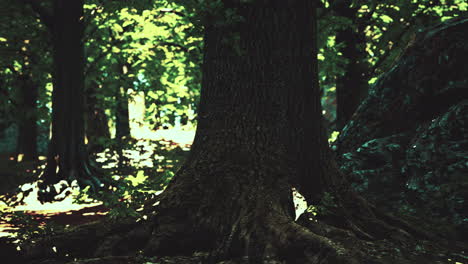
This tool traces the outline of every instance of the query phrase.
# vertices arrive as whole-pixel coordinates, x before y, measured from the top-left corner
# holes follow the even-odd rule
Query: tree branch
[[[377,71],[383,64],[390,55],[391,54],[391,50],[396,48],[388,48],[382,56],[373,66],[368,72],[366,75],[366,78],[370,78],[371,76],[375,75]],[[410,25],[409,27],[408,25],[404,27],[400,33],[395,39],[400,40],[401,40],[406,33],[410,31]],[[398,41],[400,42],[395,42],[397,43],[401,43],[404,41]]]
[[[435,6],[434,2],[431,4],[426,6],[417,13],[411,17],[410,18],[407,22],[407,24],[402,30],[399,35],[394,39],[398,40],[401,40],[405,34],[411,31],[412,26],[414,26],[414,23],[416,19],[426,11]],[[368,72],[369,73],[365,76],[368,78],[372,77],[371,76],[376,74],[377,70],[381,67],[384,62],[389,56],[391,52],[391,49],[387,49],[384,54]],[[401,41],[395,41],[395,43],[399,43],[400,45],[398,46],[402,46],[403,42]],[[401,51],[400,56],[404,51],[405,50]],[[408,46],[407,42],[403,44],[407,44],[405,45]]]

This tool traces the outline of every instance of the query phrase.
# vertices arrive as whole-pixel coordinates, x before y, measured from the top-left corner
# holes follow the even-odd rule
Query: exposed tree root
[[[300,225],[285,217],[268,217],[260,221],[256,220],[256,224],[247,229],[243,228],[241,222],[232,227],[232,232],[228,235],[216,240],[216,243],[205,241],[205,245],[196,245],[192,243],[194,241],[182,241],[187,237],[192,238],[193,234],[183,235],[171,233],[173,225],[165,233],[160,227],[158,233],[165,235],[160,235],[152,236],[151,243],[147,245],[146,255],[152,255],[156,253],[163,254],[175,254],[174,249],[181,251],[180,245],[188,246],[192,244],[192,248],[183,248],[189,252],[199,251],[205,249],[207,245],[215,244],[215,247],[206,258],[204,263],[228,263],[227,260],[236,260],[236,263],[331,263],[335,264],[346,263],[359,263],[343,246]],[[206,239],[214,238],[207,235]],[[173,240],[175,234],[178,240]],[[174,241],[177,244],[169,244]]]
[[[107,261],[109,256],[123,256],[115,259],[116,263],[130,263],[143,252],[146,257],[161,256],[173,256],[166,258],[158,258],[158,263],[253,263],[257,264],[266,263],[301,264],[313,263],[334,264],[375,263],[415,263],[415,253],[411,252],[419,243],[415,238],[431,238],[409,224],[394,217],[386,215],[352,192],[341,191],[336,198],[336,206],[325,216],[317,218],[309,213],[303,214],[297,222],[293,222],[294,216],[287,205],[292,202],[283,200],[291,196],[290,189],[276,182],[262,182],[256,185],[244,182],[237,182],[236,174],[245,172],[223,168],[223,174],[228,179],[232,179],[230,187],[222,190],[193,190],[193,181],[203,181],[202,186],[217,186],[216,177],[211,177],[206,180],[197,177],[202,171],[185,167],[179,171],[179,176],[186,174],[193,176],[187,181],[178,181],[177,177],[160,197],[161,204],[154,208],[157,212],[151,221],[135,223],[135,219],[130,219],[123,223],[110,225],[106,223],[89,225],[37,243],[24,251],[29,263],[42,263],[36,260],[56,259],[60,263],[66,263],[70,260],[69,256],[92,259],[75,263],[96,263],[100,260]],[[181,255],[192,256],[181,262],[174,262]],[[224,197],[223,202],[217,201],[211,197]],[[207,252],[206,254],[194,256],[194,252]],[[258,181],[259,177],[252,177],[247,180]],[[183,200],[187,194],[194,200]],[[262,173],[275,173],[262,168]],[[50,250],[55,245],[57,252]],[[122,258],[127,255],[133,258]],[[176,188],[177,192],[169,191]]]
[[[354,231],[340,228],[316,220],[312,213],[305,213],[299,218],[297,224],[287,217],[270,216],[259,221],[251,228],[242,230],[242,224],[232,228],[232,233],[217,240],[212,236],[199,237],[198,243],[203,240],[204,244],[193,243],[195,234],[191,233],[188,227],[183,229],[187,234],[175,233],[173,227],[179,227],[183,222],[169,226],[152,226],[147,222],[143,224],[130,221],[124,224],[110,225],[106,223],[89,224],[51,238],[42,240],[29,247],[24,247],[21,253],[26,260],[15,263],[53,263],[57,264],[68,263],[78,264],[85,263],[139,263],[135,258],[146,245],[148,256],[156,254],[160,256],[169,255],[173,257],[155,258],[158,263],[217,263],[221,264],[260,263],[304,264],[309,263],[328,263],[332,264],[347,263],[437,263],[436,256],[425,256],[418,258],[414,248],[421,244],[424,248],[433,243],[417,241],[408,237],[404,240],[386,239],[362,240]],[[77,262],[70,262],[70,257],[65,257],[65,254],[84,259]],[[440,246],[430,249],[439,254],[444,252]],[[208,246],[213,246],[212,251],[206,254],[197,253],[193,256],[194,252],[209,251]],[[151,235],[151,229],[162,234],[158,236]],[[52,251],[52,247],[56,247],[57,252]],[[180,257],[181,253],[187,257]],[[426,262],[419,262],[422,258]]]
[[[125,240],[125,234],[133,234],[145,227],[145,225],[139,225],[139,223],[135,223],[134,219],[127,219],[118,223],[113,223],[106,221],[101,221],[89,223],[73,228],[67,229],[62,233],[31,239],[30,243],[20,245],[20,249],[19,253],[22,257],[14,263],[29,263],[27,264],[41,263],[47,260],[55,260],[55,263],[65,263],[70,261],[74,258],[88,258],[93,257],[99,248],[104,248],[105,241],[113,241],[117,240],[120,242],[127,241],[126,246],[135,251],[134,246],[141,247],[143,243],[139,243],[137,234],[132,237],[132,239]],[[124,256],[129,250],[122,250],[122,245],[117,243],[112,244],[114,250],[107,252],[106,256],[121,255],[117,251],[121,249]],[[118,234],[122,234],[119,238],[113,237]]]
[[[424,239],[429,239],[434,238],[425,232],[395,217],[385,214],[355,192],[347,181],[345,175],[342,174],[337,165],[330,150],[325,150],[325,158],[323,162],[327,165],[322,175],[325,188],[328,192],[330,201],[326,202],[325,206],[327,213],[320,216],[319,220],[323,221],[328,224],[343,229],[352,231],[358,238],[366,240],[393,239],[402,243],[406,240],[410,240],[414,237]]]
[[[280,223],[276,223],[270,226],[274,235],[279,238],[278,241],[279,243],[278,248],[283,254],[282,258],[292,263],[351,263],[358,263],[352,254],[339,243],[319,234],[315,233],[308,229],[296,223],[288,221],[283,227]]]

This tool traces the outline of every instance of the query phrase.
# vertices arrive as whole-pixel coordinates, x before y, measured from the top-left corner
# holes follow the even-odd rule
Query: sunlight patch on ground
[[[186,151],[189,150],[195,135],[195,130],[184,130],[180,127],[155,131],[152,131],[144,127],[133,128],[132,134],[138,141],[129,149],[123,150],[123,154],[129,161],[129,165],[136,168],[155,168],[158,172],[162,172],[167,168],[172,167],[171,160],[166,160],[163,167],[157,164],[167,158],[158,154],[154,144],[150,141],[159,141],[160,147],[172,149],[172,148],[179,147]],[[62,191],[61,194],[70,193],[74,194],[62,198],[64,200],[41,204],[38,200],[38,194],[39,190],[37,181],[31,183],[27,183],[20,186],[21,191],[18,195],[18,201],[22,201],[21,205],[18,205],[12,208],[7,208],[7,213],[23,212],[29,215],[37,216],[43,219],[48,219],[59,214],[67,214],[87,208],[102,205],[102,203],[90,201],[84,204],[78,204],[75,198],[79,188],[76,183],[68,184],[64,181],[58,183],[56,188],[65,187],[69,191]],[[117,166],[118,158],[117,153],[113,153],[108,150],[97,154],[97,162],[104,163],[103,168],[113,168]],[[10,224],[7,216],[0,220],[0,237],[5,236],[13,236],[17,229]],[[142,171],[138,171],[136,175],[126,175],[133,185],[136,185],[147,178]],[[22,160],[22,157],[11,157],[10,160]],[[44,170],[45,165],[41,165],[37,170]],[[87,213],[82,216],[89,216],[96,213]],[[39,160],[45,160],[46,157],[41,156]],[[155,195],[159,195],[163,191],[158,191]]]
[[[300,215],[306,211],[308,207],[307,202],[303,195],[299,193],[297,189],[293,188],[292,189],[292,193],[293,201],[295,209],[295,214],[296,216],[295,219],[296,222]]]
[[[195,130],[184,130],[181,128],[162,129],[155,131],[151,130],[146,127],[141,127],[143,128],[132,131],[132,135],[137,139],[141,139],[158,140],[172,141],[182,146],[187,145],[191,145],[194,139],[195,134]]]
[[[164,159],[165,157],[157,155],[153,145],[150,141],[158,141],[162,145],[170,146],[173,145],[179,146],[183,151],[189,151],[195,135],[195,130],[185,130],[177,128],[153,131],[143,127],[139,129],[136,129],[134,135],[138,142],[130,149],[122,150],[123,154],[129,161],[130,166],[142,168],[143,167],[150,168],[155,167],[155,161]],[[117,166],[118,156],[117,152],[112,153],[107,148],[104,152],[98,153],[96,161],[100,163],[107,163],[102,167],[106,169],[112,168]]]
[[[19,205],[11,209],[13,211],[32,211],[46,213],[58,213],[65,212],[73,210],[77,210],[102,204],[100,203],[76,204],[74,195],[70,195],[66,197],[61,201],[57,201],[50,203],[45,203],[43,204],[38,201],[38,182],[24,184],[21,188],[23,191],[30,190],[32,191],[23,199],[24,205]],[[72,184],[63,193],[67,193],[67,190],[73,193],[78,193],[79,187]],[[60,185],[65,184],[64,181],[57,184],[56,186],[60,188]]]
[[[23,212],[29,215],[39,216],[44,219],[48,219],[56,215],[63,213],[72,213],[72,211],[77,211],[83,209],[97,206],[103,204],[100,202],[92,202],[84,204],[78,204],[75,200],[75,195],[69,195],[62,200],[49,203],[40,203],[38,200],[38,194],[39,190],[37,180],[36,182],[24,184],[20,187],[23,192],[19,193],[18,198],[23,200],[22,204],[8,209],[8,212],[14,213],[15,212]],[[0,237],[14,237],[18,229],[10,224],[11,217],[6,216],[5,218],[0,219]],[[73,193],[77,193],[79,189],[76,185],[73,184],[66,189]],[[62,185],[65,183],[61,182],[56,186]]]

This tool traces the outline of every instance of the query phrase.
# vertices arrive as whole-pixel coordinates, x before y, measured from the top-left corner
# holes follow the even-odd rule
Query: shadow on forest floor
[[[191,144],[184,140],[177,140],[181,142],[160,138],[156,140],[141,139],[137,140],[129,140],[122,151],[124,158],[124,162],[120,164],[117,151],[109,148],[93,156],[98,165],[105,170],[106,177],[112,178],[114,186],[109,186],[107,191],[97,199],[85,189],[81,191],[72,184],[68,184],[72,190],[70,195],[52,203],[40,203],[37,198],[38,189],[37,184],[38,177],[45,166],[45,157],[41,157],[37,162],[19,162],[16,156],[6,154],[0,155],[0,174],[1,178],[0,191],[0,237],[17,237],[21,240],[46,232],[55,231],[96,221],[106,216],[116,217],[125,213],[126,207],[144,202],[145,198],[159,194],[165,187],[174,174],[180,162],[187,154]],[[182,139],[188,139],[187,135]]]

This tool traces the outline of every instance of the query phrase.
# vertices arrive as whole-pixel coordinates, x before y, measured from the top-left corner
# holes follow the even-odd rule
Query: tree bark
[[[311,1],[257,1],[253,4],[241,5],[238,10],[246,21],[217,27],[211,20],[205,27],[205,54],[203,68],[203,80],[197,132],[189,157],[163,195],[155,222],[154,233],[146,248],[147,254],[170,254],[183,249],[187,251],[213,249],[212,256],[214,260],[226,259],[245,256],[253,263],[261,263],[271,258],[285,259],[292,263],[313,263],[314,259],[326,259],[327,263],[354,263],[348,252],[339,245],[295,223],[291,192],[291,187],[297,187],[309,198],[317,199],[328,185],[337,184],[339,174],[330,153],[321,117],[320,94],[318,85],[315,36],[316,32],[315,7]]]
[[[78,182],[95,186],[100,184],[99,180],[92,175],[96,173],[90,166],[84,142],[84,75],[83,24],[83,0],[72,1],[56,0],[53,2],[54,12],[54,21],[52,30],[53,34],[54,86],[52,98],[52,136],[49,148],[46,167],[41,179],[41,190],[39,197],[43,202],[53,200],[56,193],[46,189],[55,190],[47,187],[62,180],[78,180]]]

